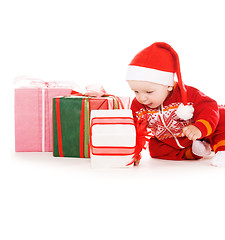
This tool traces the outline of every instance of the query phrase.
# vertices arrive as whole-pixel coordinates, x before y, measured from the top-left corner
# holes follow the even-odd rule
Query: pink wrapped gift
[[[45,82],[38,79],[33,79],[25,77],[21,78],[17,78],[15,84],[16,84],[15,91],[15,152],[53,152],[53,141],[52,110],[52,106],[53,98],[59,96],[64,96],[70,94],[71,90],[76,86],[74,83],[68,82]]]

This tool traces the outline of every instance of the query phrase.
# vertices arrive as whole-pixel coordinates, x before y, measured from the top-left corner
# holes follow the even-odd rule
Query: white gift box
[[[132,158],[135,150],[136,140],[136,133],[131,110],[91,110],[90,129],[90,134],[91,166],[94,168],[117,167],[126,167],[133,166],[133,162]]]

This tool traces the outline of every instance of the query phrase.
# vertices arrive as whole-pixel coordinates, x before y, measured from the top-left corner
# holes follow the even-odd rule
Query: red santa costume
[[[201,141],[208,142],[217,155],[218,152],[225,154],[225,108],[222,106],[218,106],[217,102],[204,94],[197,89],[183,84],[180,71],[180,65],[178,55],[171,46],[165,43],[161,43],[157,42],[146,48],[137,54],[131,62],[128,68],[127,81],[146,81],[160,84],[168,86],[173,86],[173,91],[167,97],[161,106],[154,108],[142,104],[135,98],[132,103],[131,107],[136,125],[137,135],[137,157],[144,145],[147,133],[150,137],[149,144],[149,149],[151,157],[157,158],[174,160],[197,159],[202,158],[193,152],[193,142],[186,137],[183,137],[182,132],[183,128],[189,125],[195,125],[201,132]],[[174,74],[176,73],[178,82],[174,82]],[[218,160],[225,162],[225,155]],[[221,164],[214,164],[219,166]]]

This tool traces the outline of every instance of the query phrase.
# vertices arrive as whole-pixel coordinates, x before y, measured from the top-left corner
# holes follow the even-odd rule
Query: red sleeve
[[[189,102],[193,102],[194,112],[194,123],[193,125],[199,128],[202,134],[202,138],[208,136],[215,131],[216,128],[219,120],[219,111],[217,102],[206,95],[197,89],[191,87],[187,87]]]
[[[136,123],[138,118],[137,113],[143,106],[141,106],[143,105],[139,103],[136,98],[134,98],[131,105],[131,109],[133,114],[135,125]]]

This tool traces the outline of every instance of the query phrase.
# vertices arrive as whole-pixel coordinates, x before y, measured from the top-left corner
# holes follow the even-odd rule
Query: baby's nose
[[[145,94],[141,94],[140,99],[143,101],[147,100],[147,96]]]

